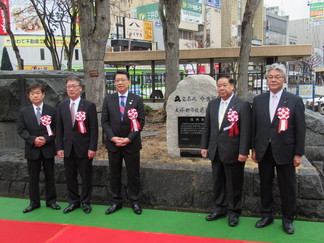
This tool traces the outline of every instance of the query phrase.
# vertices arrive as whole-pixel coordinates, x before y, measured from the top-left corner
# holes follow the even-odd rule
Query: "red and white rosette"
[[[280,107],[279,109],[278,107],[277,114],[278,118],[280,119],[278,129],[278,133],[280,133],[288,129],[288,119],[290,115],[290,111],[288,107]]]
[[[227,118],[230,122],[231,123],[229,129],[230,129],[229,136],[239,135],[239,131],[238,127],[237,122],[239,119],[239,114],[234,110],[230,109],[226,116]]]
[[[138,113],[136,109],[133,108],[133,109],[128,110],[128,116],[131,122],[131,131],[139,131],[141,128],[137,118],[138,117]]]
[[[51,117],[52,116],[46,115],[42,116],[40,119],[40,123],[45,126],[46,126],[47,131],[49,136],[53,136],[54,135],[53,130],[52,132],[50,125],[52,120]]]
[[[78,122],[78,129],[79,133],[82,133],[83,134],[87,132],[86,129],[85,123],[84,122],[86,118],[86,113],[83,111],[79,111],[75,114],[75,118]]]

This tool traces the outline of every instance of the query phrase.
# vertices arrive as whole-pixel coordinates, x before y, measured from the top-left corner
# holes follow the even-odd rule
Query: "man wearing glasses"
[[[81,81],[77,76],[69,76],[66,81],[66,90],[70,99],[59,104],[57,112],[57,156],[64,159],[64,163],[68,193],[69,203],[68,207],[65,208],[63,212],[68,213],[82,206],[83,211],[88,215],[91,211],[90,201],[92,193],[92,161],[96,154],[98,135],[98,124],[96,108],[95,104],[87,100],[81,98],[81,94],[82,90]],[[77,180],[78,171],[82,180],[82,185],[81,196],[78,192],[78,178]]]
[[[122,187],[121,183],[122,163],[124,159],[127,172],[127,194],[135,214],[141,214],[142,210],[139,201],[139,195],[141,186],[140,175],[140,151],[142,147],[140,134],[145,122],[143,101],[141,97],[130,92],[128,89],[131,83],[128,73],[123,71],[117,71],[114,77],[115,85],[117,92],[106,96],[103,103],[102,112],[102,123],[103,129],[106,135],[106,146],[108,153],[110,176],[110,185],[114,204],[105,211],[106,214],[110,214],[122,208],[123,204]]]
[[[305,122],[304,105],[301,98],[284,90],[283,86],[286,80],[286,70],[284,65],[275,63],[267,67],[266,75],[267,77],[267,82],[270,92],[259,95],[254,98],[252,112],[252,158],[254,162],[258,163],[261,186],[261,214],[262,218],[254,225],[258,228],[262,228],[274,222],[273,217],[273,190],[274,168],[276,167],[279,188],[280,192],[282,215],[282,223],[284,232],[288,234],[294,234],[293,222],[296,208],[296,186],[297,188],[295,167],[297,167],[301,164],[304,151],[305,137],[306,127]]]

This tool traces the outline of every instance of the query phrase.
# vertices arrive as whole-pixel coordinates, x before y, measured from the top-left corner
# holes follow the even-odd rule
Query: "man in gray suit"
[[[102,123],[103,129],[106,135],[106,147],[108,152],[110,175],[110,185],[114,204],[105,211],[106,214],[110,214],[122,208],[123,200],[121,190],[121,182],[122,164],[124,159],[126,165],[128,186],[127,184],[128,196],[132,204],[133,211],[137,214],[141,214],[142,210],[139,201],[139,195],[141,186],[140,175],[140,151],[142,147],[140,134],[145,122],[143,101],[141,97],[130,92],[128,89],[131,84],[130,78],[128,73],[123,71],[117,71],[114,76],[115,84],[117,92],[106,96],[103,103],[102,114]]]
[[[39,176],[42,164],[44,170],[46,190],[46,206],[58,211],[61,207],[56,204],[56,193],[54,175],[54,157],[56,154],[55,139],[56,109],[42,102],[45,96],[44,86],[38,83],[34,83],[29,85],[27,90],[28,96],[32,104],[23,108],[19,113],[17,121],[18,129],[18,133],[25,141],[25,158],[27,159],[29,175],[29,185],[30,205],[22,211],[26,213],[33,211],[35,209],[40,207],[39,182]]]
[[[225,75],[218,78],[217,83],[218,98],[209,102],[207,109],[201,143],[201,153],[203,158],[208,156],[212,163],[213,184],[214,198],[214,211],[206,217],[207,222],[224,217],[227,213],[229,217],[228,222],[229,226],[236,226],[242,210],[241,202],[244,174],[244,166],[249,154],[251,134],[251,109],[249,103],[237,98],[234,94],[234,80],[229,76]]]
[[[69,204],[63,211],[65,214],[73,211],[81,206],[85,214],[89,214],[92,210],[90,203],[92,194],[92,161],[96,154],[98,137],[98,124],[96,106],[94,103],[85,99],[81,98],[82,87],[81,80],[75,76],[69,76],[66,81],[66,89],[69,99],[60,103],[58,106],[57,131],[57,156],[64,159],[64,163],[69,200]],[[82,186],[81,195],[79,194],[78,181],[78,172],[82,180]]]
[[[284,90],[283,86],[286,80],[286,70],[284,65],[275,63],[267,67],[266,74],[267,78],[267,82],[270,92],[259,95],[254,98],[252,112],[253,116],[252,145],[252,159],[258,164],[261,186],[261,212],[262,218],[255,225],[258,229],[273,223],[273,201],[272,188],[273,190],[274,168],[276,167],[279,188],[280,192],[282,213],[282,222],[284,231],[288,234],[293,234],[294,230],[293,223],[296,206],[296,175],[295,168],[301,164],[304,151],[305,137],[306,127],[305,122],[304,105],[301,98]]]

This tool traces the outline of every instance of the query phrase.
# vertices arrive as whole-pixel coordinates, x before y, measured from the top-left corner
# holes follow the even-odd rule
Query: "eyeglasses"
[[[66,85],[67,90],[68,89],[72,89],[70,88],[74,89],[80,86],[81,85]]]
[[[278,80],[284,77],[277,75],[275,76],[268,76],[267,79],[272,80],[273,79]]]
[[[128,80],[126,79],[116,79],[115,81],[116,83],[121,82],[126,82]]]

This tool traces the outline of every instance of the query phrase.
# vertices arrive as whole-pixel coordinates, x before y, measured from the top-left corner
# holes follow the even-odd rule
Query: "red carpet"
[[[228,243],[232,242],[236,243],[251,242],[249,241],[233,240],[202,237],[180,235],[161,233],[154,233],[134,231],[118,230],[104,228],[69,225],[49,223],[29,222],[22,221],[0,220],[0,242],[11,243],[45,243],[43,242],[50,243],[61,242],[68,243],[87,243],[91,242],[102,243],[100,242],[126,243],[130,242],[135,243],[179,243],[177,242],[186,243],[192,243],[196,242],[203,243],[213,243],[217,242],[222,243]]]

